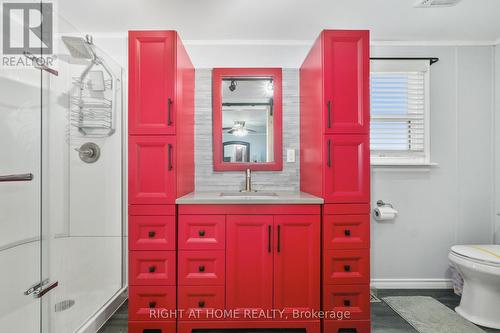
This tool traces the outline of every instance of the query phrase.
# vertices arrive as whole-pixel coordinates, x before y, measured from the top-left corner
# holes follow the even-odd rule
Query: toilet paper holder
[[[382,200],[378,200],[376,203],[378,207],[383,207],[387,206],[393,208],[394,208],[392,204],[390,203],[386,203]]]

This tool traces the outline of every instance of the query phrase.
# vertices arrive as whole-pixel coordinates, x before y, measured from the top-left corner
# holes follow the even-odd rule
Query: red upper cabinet
[[[369,201],[370,191],[370,184],[369,169],[370,165],[369,156],[369,138],[365,135],[326,135],[324,144],[325,152],[324,195],[325,201],[331,203],[360,203]]]
[[[324,117],[325,133],[337,134],[341,133],[352,134],[367,134],[369,129],[369,31],[327,31],[322,33],[324,53],[323,63],[324,77]]]
[[[176,116],[175,111],[176,107],[175,92],[175,67],[176,61],[175,50],[177,35],[176,31],[130,31],[129,36],[129,133],[135,135],[146,134],[175,134]]]
[[[176,198],[193,191],[194,185],[194,68],[176,31],[129,31],[129,38],[129,182],[129,204],[173,204]]]
[[[129,204],[168,204],[174,202],[176,197],[175,166],[175,136],[130,136],[129,139]]]
[[[274,240],[275,246],[274,259],[274,308],[283,309],[290,314],[294,309],[309,310],[319,309],[320,301],[320,215],[275,215],[274,220]]]
[[[364,30],[324,30],[312,47],[300,69],[300,166],[301,191],[325,198],[325,203],[369,203],[370,182],[369,171],[370,166],[369,131],[369,32]]]
[[[227,219],[226,275],[226,307],[230,309],[271,309],[273,304],[273,246],[272,241],[273,215],[229,215]]]

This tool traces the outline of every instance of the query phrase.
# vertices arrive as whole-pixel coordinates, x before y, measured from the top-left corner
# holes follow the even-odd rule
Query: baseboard
[[[378,289],[452,289],[453,287],[451,279],[371,279],[371,287]]]
[[[97,312],[83,325],[75,333],[96,333],[108,320],[120,307],[128,298],[127,286],[121,289]]]

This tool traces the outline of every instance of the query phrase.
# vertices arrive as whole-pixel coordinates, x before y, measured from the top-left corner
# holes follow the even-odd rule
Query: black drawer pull
[[[149,308],[155,308],[156,306],[156,302],[152,301],[153,302],[149,302]]]
[[[156,269],[156,267],[154,266],[150,266],[148,269],[150,273],[154,273]]]
[[[156,232],[154,231],[149,231],[148,234],[149,239],[150,238],[154,238],[156,234]]]
[[[205,301],[201,300],[198,302],[198,306],[201,308],[204,308],[205,306]]]
[[[356,333],[358,332],[356,328],[340,328],[338,331],[338,333]]]
[[[145,329],[141,332],[146,333],[162,333],[162,329]]]
[[[346,272],[350,272],[351,270],[351,266],[349,265],[344,265],[344,271]]]
[[[205,266],[204,265],[200,265],[198,268],[199,273],[200,272],[204,272],[205,270]]]
[[[205,230],[199,230],[198,234],[199,234],[200,237],[204,237],[206,233]]]
[[[349,229],[345,229],[344,232],[345,236],[349,237],[350,235],[351,237],[351,230]]]
[[[351,305],[351,301],[347,299],[345,299],[344,302],[343,301],[345,307],[350,307]]]

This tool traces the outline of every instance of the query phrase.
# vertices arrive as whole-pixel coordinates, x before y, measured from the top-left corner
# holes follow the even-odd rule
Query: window
[[[430,164],[429,109],[429,80],[430,64],[428,60],[372,60],[371,65],[371,75],[370,79],[371,97],[370,142],[371,164],[395,164]]]

